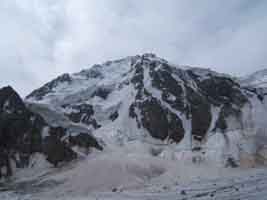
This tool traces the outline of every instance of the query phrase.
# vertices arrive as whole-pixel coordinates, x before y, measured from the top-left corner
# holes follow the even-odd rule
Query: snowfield
[[[183,160],[180,160],[182,155],[177,155],[169,146],[163,147],[149,144],[145,145],[137,142],[132,142],[125,147],[110,149],[103,153],[95,152],[86,157],[57,169],[47,163],[42,155],[35,155],[32,159],[32,167],[22,171],[18,171],[14,177],[13,182],[6,186],[1,188],[0,197],[1,200],[52,200],[56,199],[60,200],[107,199],[155,199],[196,199],[200,200],[215,199],[235,200],[240,199],[250,199],[248,200],[266,199],[267,191],[267,170],[263,168],[259,169],[225,168],[216,166],[212,163],[204,160],[198,163],[191,163],[192,153],[183,152]]]

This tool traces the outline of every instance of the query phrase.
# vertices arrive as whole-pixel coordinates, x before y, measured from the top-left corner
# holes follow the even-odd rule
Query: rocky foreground
[[[267,173],[265,169],[258,169],[247,171],[239,172],[235,175],[231,177],[222,177],[214,179],[210,179],[196,178],[185,184],[181,184],[178,182],[172,185],[156,184],[149,184],[146,188],[137,190],[125,191],[122,189],[115,189],[112,191],[100,192],[102,193],[94,192],[88,192],[88,194],[75,194],[67,189],[58,193],[56,193],[54,188],[63,183],[51,182],[45,182],[41,183],[29,181],[16,184],[12,189],[5,188],[1,188],[0,197],[1,200],[45,200],[97,200],[160,200],[164,199],[169,200],[183,200],[187,199],[198,200],[212,200],[216,199],[223,200],[253,200],[266,199],[267,191]]]

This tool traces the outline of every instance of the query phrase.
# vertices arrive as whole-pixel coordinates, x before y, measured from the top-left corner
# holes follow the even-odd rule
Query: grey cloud
[[[173,62],[180,64],[208,67],[218,71],[240,75],[252,72],[267,66],[266,50],[267,20],[266,10],[267,2],[263,0],[256,1],[246,0],[235,0],[231,1],[211,0],[196,1],[190,0],[146,0],[142,1],[120,0],[28,0],[21,1],[14,0],[3,0],[0,4],[1,39],[0,44],[0,87],[11,83],[23,96],[57,75],[66,72],[76,72],[93,64],[130,55],[134,55],[146,52],[153,52]]]

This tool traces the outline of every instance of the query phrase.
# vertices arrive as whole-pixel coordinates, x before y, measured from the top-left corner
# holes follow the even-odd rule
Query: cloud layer
[[[211,0],[194,1],[190,0],[147,0],[141,1],[121,0],[2,0],[0,4],[0,22],[1,26],[0,55],[0,87],[9,84],[16,88],[23,96],[61,73],[78,71],[93,64],[126,56],[140,54],[146,52],[153,52],[175,63],[180,64],[208,67],[221,72],[243,75],[262,68],[267,67],[267,52],[266,48],[267,40],[267,16],[266,12],[267,2],[263,0],[254,1],[248,0],[235,0],[231,1]]]

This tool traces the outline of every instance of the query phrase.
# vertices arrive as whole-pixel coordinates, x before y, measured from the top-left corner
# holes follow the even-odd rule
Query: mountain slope
[[[0,177],[5,176],[10,176],[12,173],[12,168],[10,160],[13,158],[17,167],[21,167],[26,165],[30,155],[34,152],[41,152],[41,130],[45,123],[40,116],[34,114],[27,109],[22,100],[16,92],[10,87],[6,87],[1,89],[0,90],[0,147],[1,151],[0,162],[0,166],[1,170]]]
[[[255,72],[251,74],[241,78],[240,80],[241,84],[245,86],[249,86],[259,88],[266,88],[267,86],[267,69],[262,69],[264,70],[260,70]]]
[[[263,134],[259,129],[265,128],[261,119],[266,119],[265,113],[257,111],[265,109],[264,100],[252,91],[245,88],[229,76],[217,73],[207,69],[184,67],[171,65],[167,61],[152,54],[145,54],[114,61],[110,61],[100,65],[95,65],[89,69],[73,74],[64,74],[29,94],[25,100],[33,104],[43,104],[50,109],[62,114],[74,123],[88,127],[94,135],[103,139],[106,143],[110,142],[122,145],[135,139],[157,142],[151,138],[170,143],[176,143],[175,148],[200,151],[206,156],[210,156],[215,149],[215,154],[212,159],[220,154],[220,162],[226,163],[230,160],[240,163],[243,152],[255,155],[255,150],[254,137]],[[253,151],[246,146],[254,146]],[[206,148],[214,150],[204,150]]]
[[[29,167],[32,157],[36,154],[43,154],[45,159],[56,166],[59,163],[65,161],[70,161],[77,158],[77,153],[72,150],[72,146],[80,146],[86,148],[94,147],[100,149],[101,149],[96,140],[90,135],[83,132],[77,132],[77,135],[73,136],[67,131],[71,130],[61,126],[52,126],[40,115],[30,110],[16,92],[10,87],[5,87],[0,89],[0,165],[0,178],[4,177],[8,177],[14,174],[17,169],[22,168]]]

